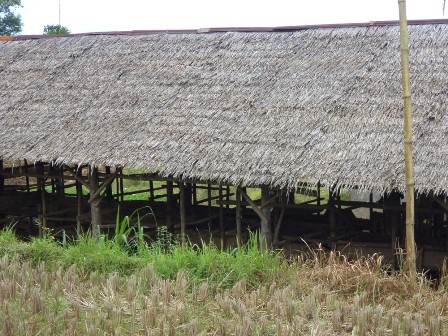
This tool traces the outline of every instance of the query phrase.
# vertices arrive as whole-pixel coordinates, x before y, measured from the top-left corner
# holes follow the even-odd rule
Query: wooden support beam
[[[255,211],[262,221],[267,221],[267,219],[265,215],[258,207],[252,199],[248,196],[246,192],[241,189],[241,194],[246,200],[252,208]]]
[[[329,210],[329,219],[330,231],[329,244],[331,249],[334,250],[336,249],[336,240],[335,242],[336,236],[336,213],[334,195],[332,188],[329,191],[329,200],[328,202],[330,206]]]
[[[82,174],[78,174],[75,170],[68,166],[64,166],[67,171],[72,174],[73,178],[77,181],[81,183],[83,185],[91,192],[91,188],[88,182],[87,182],[82,178]]]
[[[153,201],[154,199],[154,181],[150,180],[152,181],[149,181],[150,186],[149,190],[150,194],[150,201]]]
[[[38,178],[38,190],[40,194],[41,201],[39,205],[39,219],[40,223],[39,230],[39,235],[43,237],[45,230],[47,226],[46,211],[46,198],[45,183],[45,179],[43,178]],[[44,167],[42,163],[37,163],[36,168],[36,170],[38,173],[43,175],[44,171]]]
[[[286,208],[286,204],[287,200],[286,193],[283,193],[283,194],[280,201],[284,205],[281,209],[281,211],[277,222],[275,226],[274,233],[273,244],[274,246],[278,246],[279,242],[280,231],[284,216]]]
[[[90,203],[91,207],[91,228],[93,236],[97,236],[97,232],[98,228],[102,225],[102,220],[100,204],[100,199],[101,198],[97,197]],[[89,171],[90,189],[92,194],[96,194],[100,187],[99,185],[99,181],[98,168],[90,166]]]
[[[223,204],[223,192],[221,184],[218,192],[219,194],[219,202],[220,200],[219,209],[219,228],[221,244],[221,249],[223,250],[225,247],[225,238],[226,240],[225,233],[224,213]]]
[[[178,183],[179,191],[179,198],[180,210],[181,230],[181,237],[182,243],[186,243],[186,235],[185,237],[187,224],[186,221],[186,202],[185,185],[182,181]]]
[[[242,242],[242,221],[241,200],[241,187],[237,186],[236,189],[235,195],[236,199],[236,233],[237,245],[239,246]]]
[[[77,236],[79,237],[82,233],[82,222],[81,218],[82,212],[82,196],[83,198],[82,189],[82,184],[78,181],[76,181],[76,187],[77,207]],[[77,169],[77,175],[79,178],[82,173],[81,169]]]
[[[112,180],[113,181],[106,186],[105,196],[109,201],[113,199],[112,182],[114,181]],[[105,169],[105,173],[108,175],[112,174],[111,173],[111,168],[110,166],[106,166]]]
[[[4,189],[5,177],[4,179],[3,172],[4,172],[3,169],[3,160],[0,159],[0,191],[3,191]]]
[[[174,224],[172,219],[173,217],[172,215],[174,206],[173,205],[174,201],[173,192],[173,183],[172,181],[168,181],[166,185],[166,196],[167,194],[166,211],[167,214],[166,219],[166,223],[167,229],[171,231],[172,232],[174,232]]]
[[[100,194],[105,188],[109,186],[118,175],[121,171],[121,168],[118,168],[113,175],[109,176],[98,188],[95,192],[92,193],[88,201],[90,204],[98,198],[98,202],[101,202],[101,199]]]
[[[272,248],[272,240],[271,217],[271,206],[265,206],[261,211],[263,215],[261,222],[261,237],[262,241],[261,244],[261,248],[271,250]],[[270,197],[270,188],[264,185],[261,189],[261,203],[264,204],[269,203]]]

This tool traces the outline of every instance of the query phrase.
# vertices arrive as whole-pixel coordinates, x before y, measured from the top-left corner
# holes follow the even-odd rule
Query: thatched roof
[[[165,174],[248,185],[265,184],[294,187],[298,181],[320,182],[324,185],[359,186],[379,190],[404,189],[401,82],[398,27],[393,25],[303,29],[295,31],[263,32],[244,32],[108,35],[97,35],[0,41],[0,156],[10,159],[19,159],[142,167]],[[448,23],[411,25],[410,33],[415,142],[415,181],[418,191],[448,191]]]

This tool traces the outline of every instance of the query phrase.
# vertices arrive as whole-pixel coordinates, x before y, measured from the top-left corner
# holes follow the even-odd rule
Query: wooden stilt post
[[[38,189],[40,192],[40,196],[41,200],[40,205],[40,213],[39,215],[40,219],[39,234],[42,238],[47,227],[46,210],[46,198],[45,183],[45,179],[43,178],[38,178]],[[38,163],[36,166],[37,173],[43,175],[44,173],[44,167],[42,163]]]
[[[149,182],[150,188],[150,196],[149,200],[152,201],[154,201],[154,183],[151,179]]]
[[[3,191],[4,190],[5,180],[3,175],[4,169],[3,164],[3,160],[0,159],[0,173],[1,171],[0,178],[0,191]]]
[[[272,241],[271,218],[271,205],[269,204],[270,196],[270,189],[266,186],[261,186],[261,204],[266,204],[261,210],[265,218],[261,220],[261,234],[262,244],[261,248],[265,250],[267,249],[272,250]]]
[[[276,248],[279,244],[280,231],[284,216],[286,208],[287,197],[287,193],[285,191],[281,191],[280,201],[282,205],[280,214],[277,221],[276,220],[274,233],[273,244]]]
[[[173,207],[173,182],[171,181],[167,181],[166,188],[167,199],[166,208],[167,215],[166,218],[166,224],[167,228],[170,232],[174,232],[174,224],[172,219]]]
[[[193,206],[196,206],[197,204],[197,192],[196,183],[193,183],[192,186],[192,194],[193,198],[192,202]]]
[[[330,241],[329,241],[331,250],[335,250],[336,248],[336,240],[335,242],[336,236],[336,219],[335,206],[334,193],[332,189],[329,189],[329,201],[328,201],[330,206],[329,208],[329,212],[330,232]]]
[[[221,245],[221,246],[222,251],[225,247],[225,233],[224,214],[223,195],[223,187],[220,183],[219,186],[219,195],[218,193],[219,199],[219,226]]]
[[[30,186],[29,177],[27,173],[28,173],[28,169],[27,160],[24,160],[24,169],[26,176],[26,186],[27,192],[30,192]]]
[[[124,184],[123,173],[122,170],[119,174],[119,178],[117,176],[117,181],[119,180],[120,182],[120,197],[119,199],[122,203],[124,200]]]
[[[209,182],[207,185],[207,199],[208,213],[208,217],[211,218],[212,214],[212,207],[211,209],[212,203],[211,199],[212,195],[211,189],[211,185]],[[210,231],[211,223],[211,219],[208,224],[209,225],[209,229]]]
[[[186,231],[186,202],[185,185],[183,182],[179,182],[179,197],[180,211],[181,231],[181,238],[183,245],[186,241],[186,235],[185,237]]]
[[[82,233],[82,223],[81,219],[82,211],[82,186],[80,182],[76,180],[76,184],[77,204],[77,232],[78,238]],[[79,167],[77,167],[76,174],[79,178],[82,178],[82,169]]]
[[[106,199],[110,202],[113,198],[112,185],[112,183],[106,186],[105,195]],[[110,166],[106,166],[105,168],[105,172],[107,175],[107,177],[106,178],[110,176],[111,172],[111,168]]]
[[[102,223],[100,203],[101,199],[101,195],[98,195],[95,200],[91,201],[91,228],[93,237],[97,236],[98,230]],[[89,166],[89,170],[90,190],[91,195],[97,191],[99,187],[99,177],[98,168],[96,167]]]
[[[237,233],[236,235],[237,243],[238,247],[242,242],[242,220],[241,201],[241,188],[237,185],[235,194],[236,200],[236,229]]]

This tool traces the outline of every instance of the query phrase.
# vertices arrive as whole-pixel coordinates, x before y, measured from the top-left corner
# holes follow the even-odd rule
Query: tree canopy
[[[0,0],[0,36],[6,36],[15,35],[22,31],[22,23],[21,16],[14,11],[20,7],[21,7],[21,0]]]
[[[70,30],[66,27],[59,24],[55,24],[57,25],[46,25],[44,28],[44,34],[56,35],[59,34],[70,34]]]

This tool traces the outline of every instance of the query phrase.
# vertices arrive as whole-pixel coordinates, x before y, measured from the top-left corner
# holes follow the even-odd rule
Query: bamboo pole
[[[406,0],[398,0],[400,21],[400,47],[401,55],[402,77],[403,96],[404,106],[404,141],[405,163],[406,195],[406,270],[413,279],[416,272],[416,260],[414,230],[414,186],[412,142],[412,114],[411,91],[409,64],[409,54],[407,21],[406,10]]]

